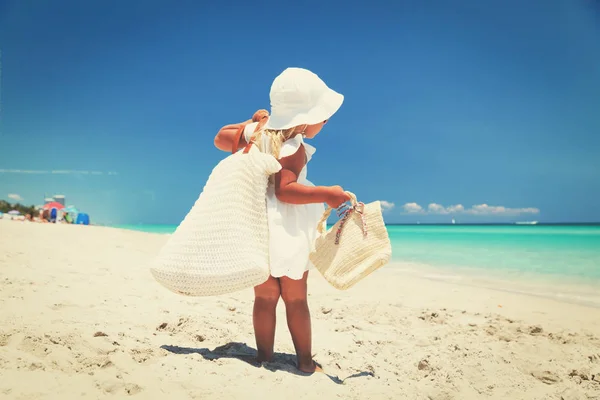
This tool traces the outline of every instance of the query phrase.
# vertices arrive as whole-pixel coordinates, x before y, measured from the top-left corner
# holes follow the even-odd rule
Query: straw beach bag
[[[322,235],[315,241],[315,249],[310,255],[310,260],[328,282],[337,289],[344,290],[350,288],[370,274],[387,263],[391,257],[391,243],[383,219],[380,202],[376,201],[368,204],[359,203],[354,194],[347,192],[351,197],[351,207],[344,205],[338,209],[338,215],[340,219],[330,230],[324,233],[327,219],[332,211],[331,207],[326,210],[317,228]]]
[[[269,262],[268,229],[266,210],[266,193],[269,176],[281,170],[279,162],[272,156],[262,152],[250,143],[244,150],[236,151],[244,127],[238,131],[231,155],[221,161],[212,171],[199,197],[189,212],[161,250],[150,272],[160,284],[175,293],[190,296],[210,296],[229,293],[253,287],[266,281],[270,275]]]

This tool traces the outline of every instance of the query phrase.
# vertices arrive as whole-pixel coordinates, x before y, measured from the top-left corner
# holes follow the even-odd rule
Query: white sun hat
[[[310,125],[322,122],[330,118],[342,105],[345,96],[331,89],[314,73],[305,69],[292,67],[286,69],[273,81],[270,92],[271,111],[269,119],[265,125],[265,129],[280,130],[306,124]]]

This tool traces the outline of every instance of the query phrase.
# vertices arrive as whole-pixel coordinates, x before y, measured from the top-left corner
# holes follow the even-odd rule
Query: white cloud
[[[434,203],[429,204],[426,210],[417,203],[407,203],[402,207],[406,213],[411,214],[452,215],[461,214],[478,215],[516,216],[523,214],[537,214],[541,211],[537,208],[530,207],[526,208],[510,208],[502,206],[491,206],[486,204],[474,205],[470,208],[466,209],[462,204],[453,205],[446,207],[440,204]]]
[[[427,212],[430,214],[440,214],[442,215],[463,213],[465,210],[463,205],[459,204],[446,207],[440,204],[434,203],[428,204]]]
[[[106,172],[98,171],[76,170],[31,170],[9,169],[0,169],[0,173],[25,174],[52,174],[81,175],[118,175],[118,173],[113,171]]]
[[[423,214],[426,212],[425,211],[421,206],[416,203],[407,203],[402,206],[402,207],[406,213],[413,214]]]
[[[395,206],[395,205],[393,202],[389,202],[381,199],[380,204],[383,212],[392,210]]]
[[[37,170],[25,170],[5,169],[0,169],[0,173],[11,173],[30,174],[46,174],[50,172],[51,171]]]
[[[8,194],[8,198],[15,201],[21,201],[24,199],[18,194]]]
[[[446,208],[446,209],[448,212],[449,213],[461,213],[465,210],[463,205],[459,204],[455,205],[453,205]]]
[[[445,207],[439,204],[435,203],[430,203],[432,204],[429,204],[427,209],[428,213],[435,214],[447,214],[448,212],[445,208]]]
[[[537,214],[541,211],[537,208],[509,208],[502,206],[492,206],[485,204],[475,205],[470,209],[466,210],[465,213],[473,215],[509,215],[532,214]]]

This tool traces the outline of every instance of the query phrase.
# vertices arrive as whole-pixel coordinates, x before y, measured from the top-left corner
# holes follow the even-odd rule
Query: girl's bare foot
[[[297,368],[303,373],[312,374],[316,372],[323,372],[322,367],[321,369],[320,365],[313,361],[310,362],[312,363],[305,365],[298,364]]]
[[[260,363],[265,362],[271,362],[273,358],[273,354],[272,353],[269,355],[263,354],[259,351],[257,356],[256,356],[255,360]]]

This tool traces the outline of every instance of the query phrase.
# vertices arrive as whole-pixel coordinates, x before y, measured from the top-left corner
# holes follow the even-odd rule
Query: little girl
[[[276,307],[281,296],[285,304],[287,321],[297,355],[298,369],[309,374],[318,369],[311,352],[311,323],[307,300],[307,277],[310,266],[309,256],[317,236],[317,225],[324,212],[323,202],[335,208],[351,199],[340,186],[314,186],[307,178],[307,164],[315,152],[315,148],[305,143],[304,139],[314,138],[321,130],[326,122],[342,106],[343,96],[331,89],[315,74],[305,69],[297,68],[287,68],[273,82],[270,93],[271,115],[263,110],[257,112],[253,119],[240,124],[227,125],[220,130],[215,139],[215,146],[224,151],[231,151],[234,145],[235,135],[242,125],[246,127],[238,149],[252,142],[262,151],[275,155],[282,167],[281,171],[273,176],[267,190],[266,200],[270,242],[270,276],[268,280],[254,289],[255,293],[253,320],[259,362],[270,361],[274,353],[274,341],[276,322]]]

